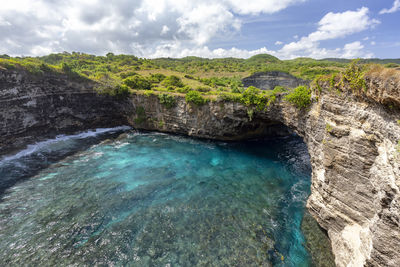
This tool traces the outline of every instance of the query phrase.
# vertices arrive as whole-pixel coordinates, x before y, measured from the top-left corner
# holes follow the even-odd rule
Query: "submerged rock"
[[[316,220],[306,211],[302,221],[301,228],[306,240],[305,246],[309,251],[312,258],[313,264],[316,267],[335,267],[335,259],[332,253],[332,249],[329,238],[325,230],[321,229]]]

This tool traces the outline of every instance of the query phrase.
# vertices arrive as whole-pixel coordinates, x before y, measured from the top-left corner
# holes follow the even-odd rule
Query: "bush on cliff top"
[[[150,82],[146,79],[140,76],[132,76],[134,77],[129,77],[123,80],[123,83],[127,86],[133,89],[140,90],[150,90],[151,88],[151,82]]]
[[[296,106],[298,108],[304,108],[308,107],[311,103],[311,89],[305,86],[300,86],[296,88],[291,92],[285,96],[285,100]]]
[[[158,96],[160,103],[164,105],[168,108],[171,108],[175,106],[176,105],[176,101],[174,96],[170,94],[164,93],[160,94]]]
[[[186,94],[185,99],[187,103],[192,103],[198,106],[204,105],[207,101],[198,91],[191,91]]]
[[[364,78],[366,69],[365,65],[358,64],[360,59],[356,59],[358,60],[353,60],[350,64],[345,70],[342,75],[343,75],[343,79],[348,82],[350,86],[353,91],[359,91],[362,89],[366,90],[367,89],[366,84],[366,82]]]
[[[166,87],[171,86],[180,87],[184,87],[184,85],[180,78],[174,75],[172,75],[167,77],[162,81],[162,85]]]

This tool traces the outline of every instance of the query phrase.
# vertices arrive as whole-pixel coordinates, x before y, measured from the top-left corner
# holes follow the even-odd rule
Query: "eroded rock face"
[[[261,89],[267,90],[271,90],[278,86],[282,86],[286,88],[294,88],[300,85],[308,85],[307,81],[300,79],[290,74],[278,71],[270,71],[268,72],[264,72],[256,73],[250,76],[243,79],[242,82],[245,87],[254,86]]]
[[[98,95],[93,89],[93,84],[86,82],[73,82],[66,77],[54,74],[39,75],[35,76],[22,71],[10,71],[0,70],[0,154],[19,148],[25,144],[59,134],[99,127],[110,127],[123,124],[125,120],[118,109],[118,105],[113,98]]]
[[[330,238],[337,266],[400,266],[400,169],[400,153],[396,144],[400,138],[400,126],[397,121],[400,117],[400,110],[392,104],[400,100],[399,91],[400,85],[392,83],[393,89],[378,79],[368,79],[369,90],[361,95],[356,95],[349,89],[343,88],[343,92],[328,89],[328,84],[309,110],[299,110],[279,98],[276,103],[263,112],[256,112],[250,120],[245,106],[235,103],[211,102],[201,107],[191,106],[185,103],[184,98],[179,98],[176,108],[168,109],[159,104],[156,97],[132,96],[129,110],[133,111],[130,121],[136,128],[180,133],[200,137],[219,139],[238,139],[261,136],[270,133],[280,132],[279,123],[284,124],[304,138],[310,152],[312,169],[312,191],[307,204],[308,209],[321,226],[327,230]],[[139,117],[137,109],[143,110]]]
[[[84,129],[101,126],[106,127],[127,123],[138,129],[154,130],[222,140],[237,140],[274,134],[287,134],[290,129],[302,136],[308,147],[312,168],[312,187],[307,206],[311,214],[329,234],[337,266],[400,266],[400,155],[398,144],[400,137],[400,126],[397,122],[400,118],[400,84],[394,80],[367,77],[368,91],[356,96],[350,89],[342,88],[342,92],[325,88],[308,110],[299,110],[278,97],[276,102],[263,112],[256,112],[250,117],[247,107],[237,103],[213,101],[199,107],[187,104],[182,96],[176,96],[177,105],[169,110],[159,102],[157,96],[132,95],[129,100],[122,101],[96,95],[89,85],[72,83],[56,77],[46,77],[35,80],[26,80],[24,75],[0,72],[0,123],[2,151],[13,142],[22,143],[36,139],[42,134]]]
[[[400,174],[399,169],[400,155],[396,148],[397,142],[400,138],[400,128],[396,121],[399,113],[386,109],[372,100],[358,101],[345,92],[343,95],[327,94],[322,97],[319,103],[314,105],[307,123],[305,139],[312,159],[313,174],[312,179],[312,193],[308,201],[308,208],[323,228],[328,230],[336,260],[337,266],[400,266],[400,248],[395,244],[400,244],[400,215],[399,202]]]

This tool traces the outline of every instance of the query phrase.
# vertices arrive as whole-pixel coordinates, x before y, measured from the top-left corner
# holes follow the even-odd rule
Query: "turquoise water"
[[[13,157],[6,158],[0,161],[0,172],[2,193],[0,203],[0,265],[54,265],[165,266],[311,266],[310,256],[303,245],[305,241],[300,226],[310,186],[310,171],[308,154],[305,146],[299,138],[293,137],[280,139],[234,143],[213,142],[163,134],[130,132],[117,137],[121,132],[113,129],[95,133],[59,138],[33,146]]]

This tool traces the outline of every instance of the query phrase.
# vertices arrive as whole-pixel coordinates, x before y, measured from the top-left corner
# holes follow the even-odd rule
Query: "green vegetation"
[[[151,86],[151,82],[144,78],[140,76],[134,76],[124,79],[123,82],[124,84],[132,89],[141,90],[150,90],[152,85]]]
[[[328,123],[326,123],[326,130],[329,134],[330,133],[333,131],[333,126]]]
[[[241,102],[247,106],[256,106],[259,111],[263,110],[266,105],[268,101],[268,97],[260,92],[262,91],[254,86],[250,86],[242,93]]]
[[[192,103],[198,106],[204,105],[207,101],[198,91],[191,91],[186,94],[185,99],[187,103]]]
[[[180,87],[184,87],[184,85],[180,78],[174,75],[172,75],[167,77],[163,80],[162,85],[164,85],[166,87],[171,86]]]
[[[164,105],[168,108],[171,108],[175,106],[176,105],[176,101],[174,96],[169,94],[163,93],[161,94],[158,95],[158,96],[160,103]]]
[[[136,118],[134,120],[135,124],[141,124],[145,122],[146,122],[146,115],[144,107],[139,106],[138,108],[137,106],[136,113]]]
[[[358,91],[362,89],[366,90],[367,89],[366,84],[364,77],[366,69],[364,65],[359,64],[359,59],[351,62],[350,64],[345,70],[342,75],[343,79],[348,82],[353,92]]]
[[[282,98],[300,108],[304,108],[311,104],[311,90],[303,86],[297,88],[289,92],[284,88],[280,87],[267,91],[258,89],[254,87],[244,88],[241,79],[257,72],[274,71],[282,71],[303,79],[314,80],[312,84],[317,97],[322,90],[322,82],[328,83],[330,88],[337,91],[344,86],[350,87],[353,92],[357,93],[366,88],[364,77],[370,62],[377,62],[391,68],[397,68],[400,62],[396,60],[363,60],[353,61],[337,59],[316,60],[309,58],[299,58],[291,60],[282,60],[267,54],[256,55],[248,59],[230,58],[209,59],[196,57],[187,57],[179,59],[166,58],[150,59],[139,58],[132,55],[116,55],[109,53],[105,56],[98,56],[75,52],[71,53],[64,52],[41,57],[10,57],[6,55],[0,56],[0,69],[23,69],[35,75],[56,74],[66,75],[75,80],[95,82],[98,92],[122,99],[133,93],[139,93],[148,96],[157,95],[165,107],[173,107],[176,95],[182,94],[186,95],[186,102],[201,105],[209,100],[234,101],[245,105],[255,112],[264,110],[274,103],[279,95],[288,94]]]
[[[291,92],[285,96],[285,100],[286,100],[294,105],[298,108],[302,109],[308,107],[311,103],[311,89],[305,86],[300,86],[296,88]]]

